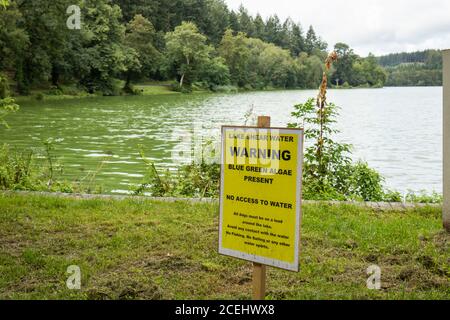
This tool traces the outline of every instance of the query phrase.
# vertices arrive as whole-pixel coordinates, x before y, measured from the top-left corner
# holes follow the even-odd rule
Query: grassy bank
[[[251,297],[251,264],[217,254],[218,206],[211,204],[166,203],[135,199],[121,200],[83,200],[38,196],[0,195],[0,298],[88,299],[246,299]],[[360,299],[377,298],[396,299],[401,298],[450,299],[449,276],[449,236],[441,231],[440,209],[430,207],[399,212],[378,212],[371,209],[351,206],[305,205],[304,210],[301,249],[301,272],[297,274],[270,268],[268,272],[268,299]],[[382,291],[373,291],[366,289],[366,268],[374,263],[381,267]],[[68,265],[79,265],[82,272],[82,287],[80,291],[71,291],[65,287]]]
[[[79,89],[75,87],[70,87],[69,89],[63,88],[62,90],[38,89],[31,90],[30,94],[26,96],[16,96],[15,98],[18,103],[26,102],[32,100],[45,101],[72,99],[84,98],[102,96],[101,93],[95,94],[90,94],[85,91]],[[134,86],[134,88],[139,95],[150,96],[156,95],[179,94],[179,92],[173,91],[169,85],[162,83],[155,83],[153,84],[139,84]],[[120,95],[119,89],[117,95]]]
[[[32,89],[29,94],[25,96],[18,95],[14,97],[19,104],[24,102],[36,100],[41,101],[48,101],[85,98],[101,96],[103,95],[101,93],[95,94],[90,94],[85,91],[78,89],[71,86],[69,90],[57,91],[49,89]],[[182,94],[178,91],[174,91],[170,85],[172,82],[150,82],[146,83],[139,83],[132,86],[138,95],[146,96],[163,95],[173,95]],[[316,88],[307,89],[301,88],[289,88],[285,89],[281,88],[274,88],[270,87],[263,89],[244,89],[233,86],[222,86],[213,91],[207,89],[193,88],[190,94],[199,93],[228,93],[251,92],[271,92],[284,91],[307,90],[311,90]],[[374,87],[357,87],[353,88],[349,87],[333,87],[333,89],[349,89],[376,88]],[[120,95],[119,91],[116,95]]]

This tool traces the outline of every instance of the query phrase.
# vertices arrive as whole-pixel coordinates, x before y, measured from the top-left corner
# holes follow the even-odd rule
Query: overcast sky
[[[237,9],[241,3],[254,15],[259,12],[264,18],[275,13],[282,19],[290,17],[295,21],[301,23],[305,30],[312,24],[316,31],[329,45],[330,50],[336,42],[344,42],[348,44],[359,54],[364,56],[371,52],[377,55],[381,54],[406,51],[413,51],[431,48],[436,49],[450,49],[450,0],[307,0],[225,0],[230,9]]]

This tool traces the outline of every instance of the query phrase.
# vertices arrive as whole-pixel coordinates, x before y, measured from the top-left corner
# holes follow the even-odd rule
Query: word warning
[[[222,158],[220,204],[219,253],[225,255],[284,269],[299,272],[299,248],[301,217],[301,190],[303,154],[303,130],[299,129],[256,128],[250,127],[233,127],[223,126],[222,131]]]

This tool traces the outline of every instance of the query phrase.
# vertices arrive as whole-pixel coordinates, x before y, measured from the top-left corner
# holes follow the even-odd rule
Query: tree
[[[284,49],[290,49],[291,45],[292,34],[294,23],[291,18],[287,18],[283,24],[282,27],[280,34],[280,41],[279,46]]]
[[[113,0],[112,2],[120,6],[122,13],[122,21],[126,23],[132,20],[135,16],[139,14],[148,19],[157,15],[158,8],[160,7],[159,1],[137,0]]]
[[[315,50],[317,50],[322,51],[327,49],[327,43],[323,41],[322,40],[321,38],[317,36],[312,26],[310,26],[307,32],[305,42],[305,50],[309,55],[313,54]]]
[[[246,9],[241,5],[238,10],[238,18],[240,30],[238,30],[245,33],[250,37],[254,37],[255,35],[255,26],[253,20],[253,19]]]
[[[306,87],[309,88],[315,88],[319,85],[323,75],[324,70],[323,65],[323,60],[318,57],[314,55],[312,55],[307,58],[305,62],[306,68]]]
[[[10,74],[10,79],[15,77],[18,83],[18,88],[23,94],[22,86],[24,82],[21,76],[22,68],[18,68],[23,64],[29,43],[29,38],[25,30],[19,25],[23,23],[23,18],[15,3],[4,2],[0,8],[0,71]],[[6,75],[3,76],[6,80]]]
[[[8,124],[5,120],[6,116],[12,113],[18,111],[19,107],[15,102],[13,98],[9,97],[9,88],[8,81],[7,77],[0,73],[0,124],[8,128]],[[2,4],[3,8],[0,8],[0,15],[2,18],[5,14],[8,18],[10,15],[5,13],[10,4],[9,1],[2,0]],[[2,30],[1,35],[8,34],[6,27],[8,27],[7,23]],[[12,14],[16,15],[17,13]]]
[[[82,13],[81,30],[70,30],[66,26],[66,8],[72,4],[71,0],[49,0],[18,1],[0,0],[0,71],[11,80],[15,80],[19,92],[25,94],[31,86],[51,85],[63,91],[61,84],[76,82],[89,92],[101,92],[106,95],[118,94],[119,79],[125,80],[125,91],[132,92],[131,83],[142,78],[163,79],[177,78],[182,86],[201,81],[211,87],[230,82],[240,87],[261,88],[268,86],[285,87],[316,87],[321,78],[322,69],[318,63],[327,57],[324,51],[327,47],[311,26],[305,36],[300,24],[287,19],[282,23],[276,14],[265,21],[259,14],[252,16],[242,5],[237,12],[229,11],[224,0],[78,0]],[[414,61],[415,65],[407,68],[389,69],[389,84],[399,81],[421,85],[439,81],[442,65],[439,51],[427,51],[409,54],[405,53],[387,58],[388,63],[399,61]],[[384,82],[386,75],[377,65],[375,57],[359,58],[346,44],[339,44],[337,50],[342,52],[342,58],[333,79],[358,85],[364,84],[379,85]],[[285,56],[289,49],[291,57]]]
[[[314,86],[310,86],[307,81],[307,75],[308,69],[306,63],[308,59],[308,56],[306,52],[302,52],[294,59],[294,63],[296,72],[296,87],[302,88],[304,89],[308,88],[312,88]]]
[[[80,83],[91,93],[99,91],[106,95],[110,95],[115,94],[116,88],[115,79],[121,74],[127,71],[127,65],[133,60],[134,50],[127,49],[124,44],[125,28],[120,22],[121,18],[121,9],[116,5],[111,5],[109,0],[82,0],[80,5],[83,13],[83,24],[81,30],[81,40],[80,47],[77,48],[77,60],[76,71],[80,76]]]
[[[134,52],[131,51],[126,55],[129,59],[126,64],[127,65],[125,89],[130,90],[130,83],[132,79],[138,79],[144,77],[151,77],[155,75],[161,62],[161,53],[156,49],[154,45],[156,37],[156,31],[150,21],[141,15],[136,15],[127,25],[125,37],[125,43],[128,47],[128,49],[133,49]]]
[[[317,37],[314,30],[312,26],[310,26],[307,32],[305,42],[305,49],[308,54],[312,54],[313,51],[315,47],[317,41]]]
[[[346,83],[352,86],[374,86],[381,87],[385,84],[387,76],[386,72],[379,65],[375,56],[371,54],[366,58],[362,58],[355,54],[351,48],[347,44],[341,43],[337,43],[335,46],[335,51],[339,57],[338,61],[334,64],[335,70],[331,78],[332,84],[341,85],[346,84]]]
[[[9,128],[8,124],[5,120],[6,117],[10,114],[15,112],[19,110],[19,106],[16,104],[14,99],[8,96],[3,98],[0,97],[0,126],[4,127]],[[0,77],[0,86],[4,85],[1,82],[5,80],[4,79],[1,75]]]
[[[264,21],[259,13],[258,13],[255,18],[254,21],[254,37],[259,39],[264,40],[266,36],[265,29],[265,25]]]
[[[199,77],[206,87],[214,91],[217,86],[229,84],[230,78],[229,67],[225,64],[225,60],[221,57],[214,57],[210,59],[207,59],[204,63],[201,68]]]
[[[280,88],[294,87],[296,85],[295,66],[288,50],[285,50],[272,44],[266,44],[264,50],[260,54],[259,59],[260,72],[264,80],[264,84]]]
[[[186,83],[190,85],[195,80],[197,75],[201,68],[202,64],[208,61],[213,48],[206,44],[206,37],[200,33],[196,25],[190,22],[183,22],[180,26],[176,27],[174,31],[167,33],[165,37],[166,43],[166,52],[169,63],[176,66],[180,88]]]
[[[269,17],[266,23],[265,34],[265,39],[264,39],[266,42],[273,43],[278,46],[281,46],[283,41],[282,36],[282,27],[279,19],[277,15],[274,15]]]
[[[18,83],[19,89],[22,93],[26,93],[28,84],[31,84],[50,80],[54,86],[58,86],[61,77],[66,76],[72,73],[72,50],[73,46],[77,41],[74,39],[79,36],[79,32],[73,30],[69,30],[66,26],[66,21],[67,17],[65,13],[67,8],[72,2],[69,0],[55,0],[51,2],[44,0],[38,0],[34,1],[22,1],[18,5],[22,18],[21,24],[26,31],[29,41],[29,48],[21,54],[22,58],[16,65],[16,76]]]
[[[263,88],[269,86],[284,88],[297,86],[300,73],[302,71],[301,66],[295,62],[289,51],[274,45],[255,38],[250,38],[241,32],[234,36],[231,30],[227,30],[222,40],[219,50],[219,54],[225,59],[226,63],[230,70],[231,82],[239,87],[250,88]]]
[[[334,48],[334,50],[337,54],[339,58],[334,65],[336,72],[332,75],[331,82],[334,84],[342,85],[346,82],[353,85],[360,81],[355,81],[355,75],[353,75],[353,65],[357,58],[357,56],[353,51],[347,44],[341,43],[337,43]]]
[[[232,31],[237,32],[241,31],[240,25],[239,22],[238,16],[234,10],[232,10],[229,15],[229,29],[234,30]]]
[[[379,67],[377,60],[373,54],[369,54],[368,58],[360,59],[356,63],[361,64],[362,73],[366,83],[370,86],[383,86],[386,81],[387,76],[386,73],[380,65]],[[355,64],[353,68],[355,69]]]
[[[292,27],[290,43],[289,43],[291,54],[295,57],[297,57],[300,53],[305,51],[305,40],[303,36],[303,32],[301,27],[300,24],[293,24]]]
[[[251,53],[248,43],[248,39],[244,33],[240,32],[234,37],[232,30],[228,29],[224,35],[219,48],[219,55],[224,58],[226,64],[229,68],[232,83],[242,87],[250,83],[251,73],[255,71],[250,63]]]
[[[229,18],[229,12],[227,6],[223,0],[206,0],[206,9],[207,13],[205,14],[206,18],[206,27],[205,34],[213,45],[217,46],[220,42],[225,31],[229,26],[230,21]]]

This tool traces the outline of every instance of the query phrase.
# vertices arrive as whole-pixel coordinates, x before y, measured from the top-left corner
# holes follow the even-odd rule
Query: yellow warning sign
[[[223,126],[222,131],[222,166],[221,177],[220,210],[219,253],[263,264],[298,272],[298,262],[301,217],[301,191],[303,152],[303,129],[288,129],[241,127],[233,127]]]

